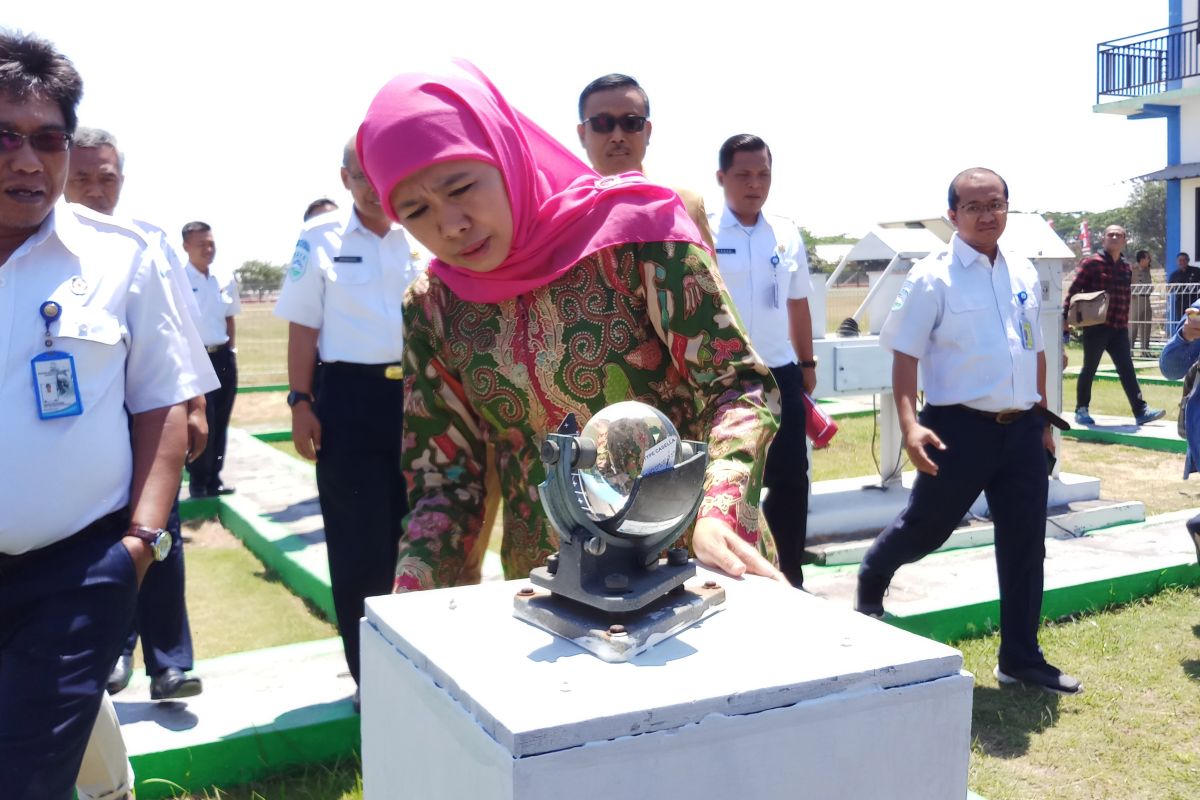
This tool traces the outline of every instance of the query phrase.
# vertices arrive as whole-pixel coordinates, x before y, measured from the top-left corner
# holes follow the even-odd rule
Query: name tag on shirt
[[[80,415],[83,411],[77,384],[77,376],[73,358],[69,353],[54,351],[50,351],[34,357],[31,362],[35,392],[40,419],[45,420]]]
[[[1033,328],[1031,323],[1028,319],[1022,318],[1020,326],[1020,331],[1023,348],[1026,350],[1034,350],[1034,341]]]
[[[363,259],[361,256],[336,256],[333,262],[340,263],[361,263]]]
[[[722,254],[736,254],[736,248],[716,248],[715,252],[719,255]]]

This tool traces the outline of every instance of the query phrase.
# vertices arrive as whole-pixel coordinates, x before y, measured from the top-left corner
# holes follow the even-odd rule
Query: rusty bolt
[[[704,581],[703,588],[711,590],[714,589],[719,588],[717,582],[712,580]]]
[[[522,587],[517,593],[518,596],[523,597],[529,597],[535,595],[535,590],[531,587]]]
[[[608,633],[613,636],[622,636],[626,635],[626,630],[624,626],[620,624],[613,624],[608,628]]]

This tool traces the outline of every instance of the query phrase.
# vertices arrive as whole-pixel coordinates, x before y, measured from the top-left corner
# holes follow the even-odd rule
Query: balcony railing
[[[1137,97],[1157,94],[1173,88],[1170,83],[1200,74],[1200,46],[1196,20],[1182,24],[1097,44],[1097,103],[1103,96]]]

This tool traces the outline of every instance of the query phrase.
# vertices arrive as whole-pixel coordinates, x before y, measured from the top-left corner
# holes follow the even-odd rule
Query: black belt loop
[[[96,520],[70,536],[45,546],[14,555],[0,553],[0,575],[10,572],[18,565],[34,558],[53,553],[81,540],[117,528],[127,528],[129,524],[129,508],[122,508]]]

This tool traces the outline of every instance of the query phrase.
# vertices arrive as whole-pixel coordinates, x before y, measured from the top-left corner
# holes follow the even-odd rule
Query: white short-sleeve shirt
[[[232,275],[222,276],[211,266],[207,275],[194,265],[188,262],[185,273],[198,309],[198,316],[195,321],[203,343],[207,347],[222,345],[230,341],[225,320],[240,313],[240,299],[236,280]]]
[[[403,349],[402,301],[405,291],[423,267],[400,226],[393,226],[382,238],[363,226],[354,209],[341,209],[312,219],[303,228],[274,312],[278,317],[319,331],[318,348],[322,361],[364,364],[399,363]]]
[[[719,215],[715,212],[709,216],[718,263],[718,269],[750,338],[751,345],[769,367],[779,367],[796,362],[796,355],[791,341],[787,301],[807,298],[812,293],[812,284],[804,241],[798,226],[791,220],[784,217],[762,213],[752,229],[742,225],[726,206]]]
[[[200,375],[183,333],[183,319],[170,290],[169,265],[156,243],[130,224],[63,201],[57,205],[39,230],[18,248],[0,268],[0,553],[17,554],[54,543],[128,504],[132,474],[132,454],[126,410],[136,414],[176,404],[202,393]],[[74,358],[82,415],[40,420],[32,378],[31,359],[47,351],[44,322],[38,309],[48,299],[61,306],[61,315],[49,326],[54,350],[69,353]]]
[[[1035,268],[1027,259],[1000,249],[994,264],[955,235],[946,249],[920,260],[911,269],[882,328],[880,346],[918,358],[926,401],[935,405],[962,404],[985,412],[1029,408],[1041,398],[1037,390],[1037,354],[1044,349],[1039,317],[1041,290]]]

